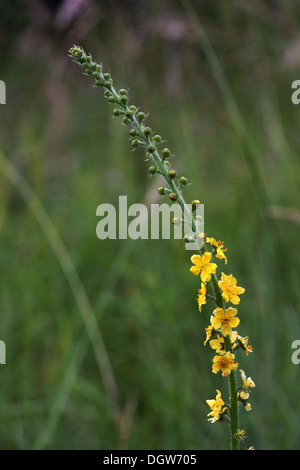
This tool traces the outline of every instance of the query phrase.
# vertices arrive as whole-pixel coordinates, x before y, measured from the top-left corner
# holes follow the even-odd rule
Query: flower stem
[[[230,410],[230,420],[231,442],[231,450],[239,450],[239,441],[236,434],[239,426],[238,415],[238,404],[237,393],[236,376],[234,370],[232,370],[228,377],[229,383]],[[215,295],[216,304],[221,308],[225,309],[224,301],[222,297],[220,287],[219,287],[216,275],[212,275],[211,282],[212,287],[214,291]],[[225,347],[226,351],[232,352],[230,337],[228,334],[224,339]]]
[[[228,377],[229,381],[230,410],[230,419],[231,441],[231,450],[239,450],[239,440],[237,437],[237,431],[239,426],[238,411],[237,387],[236,382],[236,377],[235,372],[236,371],[232,370]],[[226,335],[225,340],[225,345],[226,351],[232,351],[230,337]]]

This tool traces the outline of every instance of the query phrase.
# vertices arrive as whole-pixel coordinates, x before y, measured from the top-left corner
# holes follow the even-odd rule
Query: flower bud
[[[150,144],[147,148],[148,152],[152,154],[153,153],[155,152],[155,147],[154,146]]]
[[[123,104],[127,104],[128,100],[128,99],[127,95],[122,95],[120,96],[120,100]]]
[[[163,186],[158,188],[158,193],[161,195],[165,195],[167,191],[167,188]]]
[[[171,153],[169,149],[168,148],[164,148],[161,152],[163,160],[164,160],[169,157],[170,157]]]
[[[157,144],[161,143],[162,139],[160,135],[155,135],[153,138],[154,143]]]
[[[115,108],[113,111],[114,116],[117,116],[115,117],[122,115],[123,113],[119,108]]]
[[[174,170],[170,170],[168,173],[169,177],[172,179],[174,179],[176,176],[176,171]]]
[[[138,139],[135,139],[131,141],[131,145],[135,148],[137,148],[139,146],[139,142]]]
[[[181,176],[179,180],[179,183],[182,185],[186,186],[188,183],[188,181],[186,177],[182,176]]]
[[[244,401],[248,400],[250,395],[249,392],[243,389],[238,393],[238,398],[243,401]]]
[[[137,109],[136,106],[132,105],[129,107],[129,111],[132,113],[135,113]]]
[[[143,112],[139,112],[136,117],[137,117],[138,120],[140,124],[142,123],[145,118],[145,113]]]
[[[154,164],[153,166],[150,166],[148,171],[149,171],[150,174],[153,175],[157,173],[157,168]]]
[[[144,133],[146,137],[149,137],[152,133],[152,129],[149,127],[145,127],[144,129]]]
[[[192,210],[195,211],[196,207],[196,206],[200,204],[200,201],[198,200],[193,200],[192,203]]]

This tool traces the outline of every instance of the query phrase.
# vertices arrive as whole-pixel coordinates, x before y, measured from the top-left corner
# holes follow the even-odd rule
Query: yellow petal
[[[202,264],[201,261],[201,256],[199,255],[195,255],[195,254],[191,256],[191,262],[194,264]]]

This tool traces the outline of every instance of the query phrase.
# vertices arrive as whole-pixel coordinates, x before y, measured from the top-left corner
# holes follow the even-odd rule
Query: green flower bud
[[[128,100],[128,99],[127,95],[121,95],[120,100],[123,104],[127,104]]]
[[[174,170],[170,170],[168,173],[169,177],[172,179],[174,179],[176,176],[176,171]]]
[[[145,118],[145,113],[143,112],[139,112],[136,117],[137,117],[138,120],[140,124],[142,123]]]
[[[144,129],[144,133],[146,137],[149,137],[152,133],[152,129],[149,127],[145,127]]]
[[[161,195],[165,195],[167,190],[167,188],[163,186],[158,188],[158,193]]]
[[[153,152],[154,154],[155,148],[154,146],[150,144],[147,148],[148,152],[152,154]]]
[[[127,110],[126,110],[125,114],[128,118],[132,119],[133,115],[133,114],[129,109]]]
[[[131,145],[135,148],[137,148],[139,146],[139,142],[138,139],[135,139],[131,141]]]
[[[181,176],[179,180],[179,183],[182,185],[186,186],[188,183],[187,177],[186,179],[184,176]]]
[[[119,108],[115,108],[113,111],[114,116],[117,116],[115,117],[122,115],[123,113]]]
[[[149,172],[152,176],[153,175],[157,173],[157,167],[153,165],[154,166],[150,166],[149,168]]]
[[[132,128],[131,130],[130,128],[129,135],[133,137],[137,135],[137,132],[135,128]]]
[[[169,149],[168,148],[164,148],[161,152],[163,160],[164,160],[169,157],[170,157],[171,153]]]
[[[153,138],[154,143],[157,144],[161,143],[162,139],[160,135],[155,135]]]
[[[169,198],[173,201],[177,200],[177,195],[175,193],[171,193],[169,196]]]
[[[119,95],[122,96],[123,96],[127,95],[127,91],[124,89],[120,89],[119,91]]]
[[[109,89],[111,89],[111,86],[113,82],[111,81],[113,80],[106,80],[103,84],[103,86]]]

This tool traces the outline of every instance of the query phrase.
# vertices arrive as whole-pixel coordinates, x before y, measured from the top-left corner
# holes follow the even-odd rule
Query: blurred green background
[[[228,449],[227,425],[208,423],[206,398],[214,398],[217,388],[227,395],[227,380],[211,373],[212,350],[203,344],[212,306],[199,313],[195,298],[201,281],[189,272],[191,254],[179,240],[104,240],[96,238],[96,207],[103,203],[117,204],[119,195],[128,195],[128,204],[160,202],[156,195],[159,179],[148,177],[143,152],[131,152],[127,129],[118,119],[111,119],[112,108],[91,81],[68,56],[68,50],[74,43],[82,46],[112,74],[116,86],[129,89],[131,103],[150,113],[147,123],[163,137],[175,156],[172,165],[193,183],[185,192],[188,203],[197,197],[205,206],[205,231],[228,246],[228,266],[219,261],[220,270],[234,274],[246,291],[239,306],[240,334],[249,338],[255,352],[247,357],[239,353],[240,366],[257,384],[251,395],[252,412],[240,411],[241,425],[247,427],[248,437],[245,445],[263,449],[299,449],[300,365],[293,365],[291,343],[300,337],[299,312],[300,137],[300,108],[291,103],[291,83],[300,77],[300,4],[291,0],[250,1],[127,0],[26,1],[0,2],[0,79],[6,81],[7,103],[0,106],[0,167],[0,206],[1,340],[6,342],[7,364],[0,367],[0,448],[10,449]]]

